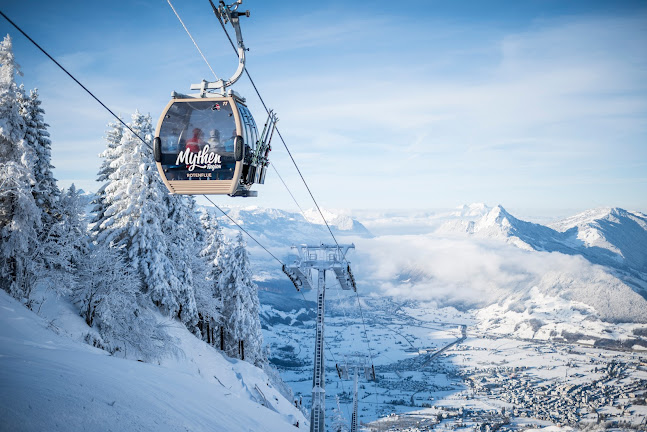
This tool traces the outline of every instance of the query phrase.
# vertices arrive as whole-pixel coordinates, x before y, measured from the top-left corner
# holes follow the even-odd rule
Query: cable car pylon
[[[310,290],[313,286],[311,274],[312,270],[317,270],[317,313],[312,398],[310,432],[325,432],[325,367],[324,344],[324,329],[325,281],[326,271],[332,271],[342,288],[346,290],[357,290],[356,285],[350,269],[350,264],[345,258],[349,249],[354,249],[354,244],[340,245],[327,245],[323,243],[319,245],[303,245],[291,247],[298,251],[298,255],[292,264],[283,265],[283,270],[299,291],[303,289]]]
[[[340,379],[349,379],[349,370],[354,370],[353,410],[351,419],[350,432],[359,432],[359,424],[358,405],[359,401],[358,394],[358,389],[359,373],[361,369],[366,381],[376,381],[374,365],[368,366],[368,357],[366,354],[358,353],[352,353],[344,356],[345,359],[343,365],[335,364]]]
[[[200,93],[189,95],[173,92],[171,100],[161,114],[155,133],[154,144],[154,155],[158,170],[165,185],[172,194],[210,194],[246,197],[256,197],[258,192],[251,190],[253,184],[264,184],[271,148],[271,142],[278,120],[273,111],[269,110],[264,129],[259,136],[255,120],[247,107],[245,98],[228,88],[238,81],[245,70],[245,48],[240,27],[240,16],[250,17],[249,11],[237,12],[242,0],[227,6],[222,0],[217,7],[210,1],[214,12],[223,25],[229,23],[234,27],[237,41],[238,67],[229,80],[217,79],[213,83],[203,79],[200,83],[191,85],[190,89]]]

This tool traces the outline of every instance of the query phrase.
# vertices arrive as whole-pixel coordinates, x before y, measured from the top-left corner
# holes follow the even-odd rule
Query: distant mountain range
[[[340,243],[357,242],[357,249],[350,259],[357,265],[356,272],[360,286],[377,288],[385,283],[398,292],[399,286],[412,288],[410,292],[463,310],[477,308],[494,314],[483,322],[508,331],[531,319],[534,324],[564,318],[609,323],[646,323],[647,317],[647,215],[612,207],[592,210],[546,225],[519,220],[500,206],[490,207],[484,204],[468,204],[452,210],[414,214],[408,221],[416,226],[425,226],[419,219],[429,217],[438,229],[432,229],[430,234],[388,234],[388,216],[377,213],[381,236],[373,236],[366,226],[346,211],[323,210],[327,222]],[[306,243],[332,242],[331,236],[318,211],[314,208],[303,213],[256,207],[229,207],[224,210],[275,255],[287,263],[291,251],[289,246]],[[294,289],[272,257],[248,239],[257,281],[262,289],[294,295]],[[472,252],[468,238],[480,239],[475,254],[485,253],[493,263],[502,263],[498,270],[480,266],[478,257],[473,255],[463,265],[476,279],[463,279],[438,267],[444,254],[451,260],[464,260],[461,251]],[[484,295],[465,298],[462,284],[486,284]],[[497,240],[515,246],[528,254],[508,252],[495,244]],[[394,219],[394,226],[401,232],[405,230],[406,215]],[[219,217],[231,236],[237,228],[226,218]],[[571,317],[571,310],[578,310],[577,317]],[[597,327],[587,333],[599,333]],[[380,268],[393,270],[375,272]],[[450,240],[457,235],[463,239]]]
[[[602,265],[614,269],[621,278],[632,285],[641,294],[647,298],[647,215],[618,208],[603,208],[586,211],[546,226],[520,220],[508,213],[502,206],[498,205],[476,220],[449,221],[440,228],[440,233],[461,232],[480,237],[499,238],[522,249],[529,250],[564,253],[570,255],[581,255],[592,263]]]
[[[250,206],[252,207],[223,207],[228,215],[250,231],[258,234],[269,241],[273,245],[296,245],[311,242],[331,242],[332,238],[319,212],[315,209],[306,210],[303,214],[299,212],[291,212],[283,210]],[[322,211],[331,230],[335,235],[346,236],[357,236],[369,239],[372,235],[364,225],[344,212],[334,212],[323,209]],[[235,227],[227,218],[220,218],[224,226]]]
[[[451,306],[475,315],[482,332],[534,339],[577,340],[614,344],[618,346],[647,344],[637,334],[647,321],[647,215],[616,208],[590,210],[547,225],[524,221],[512,215],[501,206],[490,207],[484,204],[468,204],[452,210],[389,213],[364,211],[366,225],[346,211],[322,210],[339,243],[356,242],[357,248],[350,256],[363,295],[368,295],[367,289],[381,295],[387,293],[396,301],[411,301],[413,309],[419,300],[432,300],[439,306]],[[285,263],[289,258],[291,245],[333,241],[316,208],[301,213],[255,207],[229,207],[224,211]],[[256,280],[262,290],[262,319],[266,330],[282,323],[300,327],[313,322],[312,305],[297,294],[272,257],[248,239]],[[219,217],[231,237],[237,229],[226,217]],[[381,235],[374,236],[365,225],[377,227]]]
[[[546,255],[536,257],[543,260],[530,280],[511,288],[494,303],[477,311],[481,329],[490,333],[511,334],[526,338],[561,339],[629,348],[634,344],[645,346],[646,342],[636,336],[647,320],[647,215],[618,208],[604,208],[589,210],[545,226],[517,219],[500,206],[485,210],[482,215],[464,208],[460,211],[462,218],[448,221],[438,229],[437,234],[461,233],[479,239],[497,239],[529,252],[533,257],[535,252],[555,252],[575,257],[580,257],[593,264],[587,266],[572,259],[568,260]]]

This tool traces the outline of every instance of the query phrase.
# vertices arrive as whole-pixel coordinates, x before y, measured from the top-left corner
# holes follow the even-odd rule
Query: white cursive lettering
[[[183,152],[178,153],[176,161],[176,165],[185,164],[188,170],[192,171],[196,168],[207,168],[213,170],[221,168],[221,155],[213,152],[209,152],[209,145],[205,145],[205,147],[197,153],[194,153],[187,149]]]

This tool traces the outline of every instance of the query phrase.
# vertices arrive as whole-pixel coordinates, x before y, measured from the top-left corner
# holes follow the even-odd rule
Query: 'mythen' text
[[[205,145],[203,149],[196,153],[194,153],[187,149],[177,155],[176,165],[186,164],[188,170],[192,171],[196,168],[202,168],[215,169],[220,168],[221,160],[221,155],[213,152],[209,152],[209,145]]]

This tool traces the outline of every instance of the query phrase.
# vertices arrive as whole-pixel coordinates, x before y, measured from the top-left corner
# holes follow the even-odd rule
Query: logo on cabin
[[[189,148],[177,154],[176,165],[186,164],[188,171],[194,171],[195,168],[208,169],[213,171],[222,167],[221,155],[214,152],[209,152],[209,145],[205,145],[203,149],[196,153],[192,152]]]

